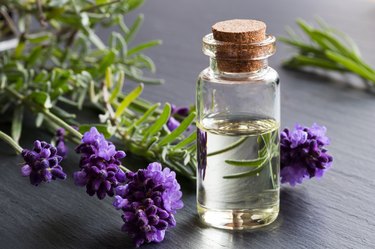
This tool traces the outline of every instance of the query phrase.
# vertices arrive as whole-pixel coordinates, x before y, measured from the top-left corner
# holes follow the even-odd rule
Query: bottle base
[[[199,217],[202,223],[217,228],[231,230],[249,230],[259,228],[270,224],[275,221],[278,215],[279,211],[279,204],[265,209],[250,209],[228,210],[216,210],[208,208],[198,203],[197,206]]]

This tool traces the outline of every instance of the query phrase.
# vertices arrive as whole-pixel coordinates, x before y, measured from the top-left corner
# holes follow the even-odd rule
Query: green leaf
[[[343,56],[337,53],[330,51],[326,51],[326,54],[328,58],[342,65],[348,69],[349,70],[363,77],[364,78],[369,80],[375,82],[375,72],[372,72],[367,69],[357,62]]]
[[[79,132],[83,134],[84,133],[88,131],[93,127],[96,127],[97,131],[103,134],[105,138],[109,138],[113,135],[112,134],[108,126],[104,124],[83,124],[79,126]]]
[[[136,19],[133,24],[129,29],[129,30],[126,34],[126,35],[125,39],[127,43],[130,43],[134,38],[139,29],[142,24],[144,19],[144,15],[142,14],[140,14]]]
[[[52,37],[51,33],[45,32],[40,32],[42,33],[32,34],[28,34],[26,39],[31,43],[40,44],[44,42],[45,41],[50,41]]]
[[[157,103],[155,104],[148,109],[134,124],[134,126],[137,126],[144,122],[149,116],[153,114],[156,109],[160,106],[160,103]]]
[[[307,54],[305,53],[311,53],[318,56],[324,55],[324,51],[318,48],[316,48],[312,46],[299,41],[297,41],[282,37],[279,37],[278,40],[285,43],[293,46],[299,49],[300,49],[301,53]]]
[[[127,1],[128,7],[128,11],[131,11],[141,6],[142,4],[143,6],[144,0],[129,0]]]
[[[89,86],[89,91],[90,101],[93,102],[97,102],[98,98],[99,100],[99,95],[96,95],[95,89],[95,85],[94,81],[90,81]]]
[[[233,166],[248,167],[260,167],[269,159],[267,154],[264,156],[256,159],[248,160],[225,160],[226,163]]]
[[[14,51],[14,54],[15,58],[19,58],[21,57],[26,45],[24,41],[20,41]]]
[[[262,148],[263,149],[258,150],[258,157],[260,158],[266,156],[267,152],[268,154],[268,149],[269,149],[267,145],[264,144]],[[261,145],[258,141],[258,146],[260,147]]]
[[[113,64],[116,58],[116,57],[115,53],[111,50],[112,51],[108,51],[108,52],[101,61],[99,65],[99,72],[104,72],[107,68]]]
[[[121,53],[120,56],[126,56],[127,54],[127,44],[123,36],[121,36],[121,34],[117,32],[112,32],[112,33],[109,40],[110,47],[113,49],[115,49]]]
[[[112,103],[117,99],[118,95],[122,90],[124,82],[124,72],[122,71],[119,72],[119,77],[114,88],[111,93],[109,100],[110,103]]]
[[[124,20],[123,15],[119,14],[121,15],[117,15],[115,19],[116,20],[119,27],[123,34],[125,35],[129,33],[129,29],[125,23]]]
[[[48,4],[48,6],[53,7],[60,7],[64,5],[70,1],[68,0],[50,0]]]
[[[34,82],[38,83],[42,83],[48,80],[49,75],[47,71],[46,70],[42,70],[39,74],[38,73],[34,79]]]
[[[51,108],[51,111],[55,114],[63,119],[75,119],[76,117],[76,115],[72,113],[70,113],[61,108],[56,105],[55,106]]]
[[[134,73],[134,71],[130,71],[128,68],[124,67],[123,70],[124,70],[126,75],[128,78],[138,82],[141,82],[147,84],[163,84],[164,82],[165,81],[161,79],[157,79],[145,77],[141,75],[137,74]]]
[[[0,90],[2,91],[5,87],[7,83],[7,77],[3,74],[1,74],[0,79]]]
[[[89,39],[98,49],[102,50],[106,49],[106,47],[104,43],[102,41],[96,34],[93,30],[87,27],[85,27],[85,29],[88,35]]]
[[[150,150],[152,146],[156,144],[159,139],[158,137],[152,137],[146,146],[147,150]]]
[[[315,29],[311,26],[304,22],[303,20],[299,19],[298,18],[297,23],[304,32],[309,36],[312,41],[325,50],[335,50],[336,48],[332,42],[332,37],[327,38],[323,33]],[[337,43],[337,41],[333,42],[336,43]]]
[[[360,60],[356,53],[349,48],[348,48],[341,42],[332,35],[326,32],[325,32],[318,30],[314,30],[312,33],[317,37],[321,37],[321,39],[323,39],[328,43],[332,45],[330,47],[335,51],[350,58],[351,58],[356,61]]]
[[[247,177],[255,175],[259,173],[263,170],[264,166],[259,166],[261,167],[258,167],[252,170],[245,172],[229,175],[223,176],[224,179],[233,179],[238,178]]]
[[[285,30],[291,39],[289,40],[293,40],[299,42],[301,41],[301,39],[300,37],[290,26],[286,26]],[[279,37],[279,41],[280,39],[281,38],[286,39],[288,38]]]
[[[108,89],[112,88],[112,71],[110,67],[108,67],[106,68],[105,77],[105,84]]]
[[[195,141],[197,136],[197,134],[198,133],[194,132],[192,133],[187,137],[183,140],[173,147],[172,148],[173,150],[177,150],[181,149],[186,146]]]
[[[40,113],[38,113],[36,118],[36,122],[35,123],[37,128],[41,127],[42,124],[44,120],[44,114]]]
[[[34,66],[37,61],[40,60],[40,56],[42,52],[42,47],[35,47],[31,52],[29,56],[26,59],[27,67],[31,67]]]
[[[308,37],[315,45],[315,46],[305,43],[294,34],[291,35],[292,39],[284,38],[280,38],[279,40],[297,48],[300,54],[293,57],[283,64],[291,68],[313,67],[337,71],[340,72],[351,72],[370,82],[375,82],[375,70],[365,63],[360,56],[359,49],[349,36],[328,26],[320,20],[318,22],[320,25],[321,29],[316,29],[308,24],[304,21],[299,19],[297,23],[301,29],[305,32]]]
[[[128,79],[129,78],[133,80],[138,82],[142,82],[146,84],[156,84],[154,85],[164,84],[164,80],[162,79],[158,79],[145,77],[137,75],[128,75]]]
[[[13,117],[11,131],[12,138],[18,143],[21,135],[22,129],[22,125],[23,119],[24,109],[23,105],[18,105],[15,109],[13,113]]]
[[[140,85],[127,95],[126,95],[118,107],[115,113],[115,117],[117,118],[121,116],[125,110],[133,100],[135,100],[142,92],[144,87],[143,84],[140,84]]]
[[[78,97],[77,103],[79,111],[80,109],[81,111],[84,102],[86,98],[87,94],[87,90],[88,89],[84,88],[82,89],[77,93],[79,94]]]
[[[235,148],[240,145],[247,140],[247,137],[243,137],[241,138],[235,142],[224,148],[220,150],[212,152],[207,154],[207,158],[209,156],[211,156],[215,155],[220,154],[233,149],[234,148]]]
[[[185,157],[184,158],[183,164],[186,165],[190,162],[191,157],[189,153],[186,153]]]
[[[197,149],[197,143],[195,143],[191,144],[189,147],[185,148],[190,152],[193,153],[195,153]]]
[[[330,28],[329,31],[335,34],[340,37],[348,44],[355,55],[359,58],[361,57],[361,54],[358,46],[357,45],[349,36],[342,32],[335,29]]]
[[[171,112],[171,107],[169,103],[166,103],[162,112],[158,119],[154,122],[154,124],[149,127],[145,132],[145,137],[149,137],[152,136],[160,130],[168,120]]]
[[[313,28],[309,25],[303,20],[301,19],[297,19],[296,22],[299,27],[300,27],[308,36]]]
[[[154,63],[151,58],[145,55],[141,54],[139,54],[136,59],[138,62],[142,62],[145,67],[153,73],[156,71],[156,67]]]
[[[192,112],[189,116],[184,119],[178,127],[160,141],[159,146],[163,146],[173,141],[184,132],[185,132],[187,128],[191,125],[192,121],[194,120],[196,115],[195,112]]]
[[[96,5],[99,5],[104,4],[110,1],[108,0],[95,0]]]
[[[51,108],[53,106],[51,102],[50,97],[47,92],[34,92],[29,95],[29,99],[34,102],[47,109]]]
[[[81,12],[79,15],[81,24],[83,27],[90,27],[90,20],[88,15],[89,14],[85,12]]]
[[[59,95],[59,99],[58,97],[59,101],[60,101],[71,106],[78,107],[78,106],[77,102],[76,102],[61,95],[60,97]]]
[[[153,47],[162,43],[161,40],[152,40],[138,45],[128,50],[127,55],[128,56],[130,56],[139,52],[146,49]]]
[[[268,147],[269,147],[269,146],[271,142],[271,134],[269,133],[264,133],[266,134],[262,134],[261,137],[263,141],[265,146]]]
[[[167,161],[167,157],[168,151],[167,147],[163,147],[162,149],[161,158],[163,162]]]
[[[291,59],[283,63],[287,66],[294,68],[307,66],[316,67],[328,70],[343,71],[349,71],[344,68],[331,60],[328,60],[324,58],[311,57],[302,55],[296,55]]]

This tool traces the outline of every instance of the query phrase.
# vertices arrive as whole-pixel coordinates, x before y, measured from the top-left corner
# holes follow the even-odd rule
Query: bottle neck
[[[275,42],[276,40],[274,36],[270,35],[266,35],[266,39],[260,42],[250,43],[226,42],[215,40],[212,33],[207,35],[203,39],[203,47],[202,49],[203,53],[210,57],[210,70],[213,74],[233,78],[240,78],[249,76],[250,77],[256,77],[268,71],[269,67],[268,66],[267,58],[273,55],[276,51]]]
[[[226,60],[218,59],[210,56],[210,70],[216,75],[220,75],[231,78],[239,78],[252,76],[261,74],[267,70],[268,66],[268,59],[256,60]]]

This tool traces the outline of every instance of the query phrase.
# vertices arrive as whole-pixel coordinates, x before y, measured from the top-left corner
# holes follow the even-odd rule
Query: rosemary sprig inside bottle
[[[303,40],[301,36],[297,35],[292,29],[288,28],[289,38],[280,37],[279,40],[297,49],[299,53],[283,63],[286,67],[294,69],[302,69],[307,67],[324,69],[342,73],[352,73],[357,75],[362,78],[367,86],[374,88],[375,86],[375,70],[364,62],[357,46],[349,36],[339,31],[328,26],[322,21],[318,21],[319,25],[319,28],[315,28],[307,24],[304,20],[298,19],[297,23],[299,27],[308,38],[307,42]]]

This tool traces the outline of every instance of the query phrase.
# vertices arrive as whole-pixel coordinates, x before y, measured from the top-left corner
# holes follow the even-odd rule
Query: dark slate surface
[[[271,59],[271,65],[280,72],[282,87],[282,126],[292,126],[296,121],[309,125],[314,121],[327,126],[332,142],[330,149],[335,158],[333,169],[322,180],[312,180],[296,188],[283,187],[281,194],[281,212],[276,222],[263,230],[248,232],[230,232],[202,227],[196,219],[194,184],[184,183],[184,199],[186,206],[177,216],[178,226],[167,233],[165,241],[161,244],[148,245],[143,248],[305,248],[375,248],[375,161],[374,157],[375,117],[375,96],[362,90],[347,86],[344,82],[354,79],[340,76],[333,81],[327,78],[283,70],[279,65],[292,51],[279,44],[279,52]],[[195,76],[208,64],[208,60],[200,51],[201,37],[209,32],[211,25],[216,21],[233,18],[257,18],[267,22],[269,34],[281,35],[285,25],[292,25],[297,16],[310,20],[317,15],[323,17],[329,23],[352,36],[359,45],[367,61],[375,67],[374,29],[375,17],[375,2],[371,0],[358,0],[344,1],[338,0],[294,1],[290,0],[276,1],[205,0],[175,1],[160,0],[147,2],[141,10],[146,15],[146,22],[136,41],[143,41],[153,38],[164,39],[163,45],[149,52],[158,67],[158,75],[168,82],[163,86],[147,87],[144,97],[157,101],[170,101],[180,105],[187,105],[194,102]],[[132,248],[131,242],[119,229],[121,225],[120,214],[112,208],[110,200],[100,201],[85,194],[84,189],[75,187],[71,178],[64,182],[56,182],[36,188],[30,185],[27,180],[19,175],[20,159],[15,156],[0,142],[0,249],[23,248]],[[33,139],[45,135],[33,129],[31,124],[22,144],[27,146]],[[78,157],[73,154],[65,164],[70,175],[73,171]]]

